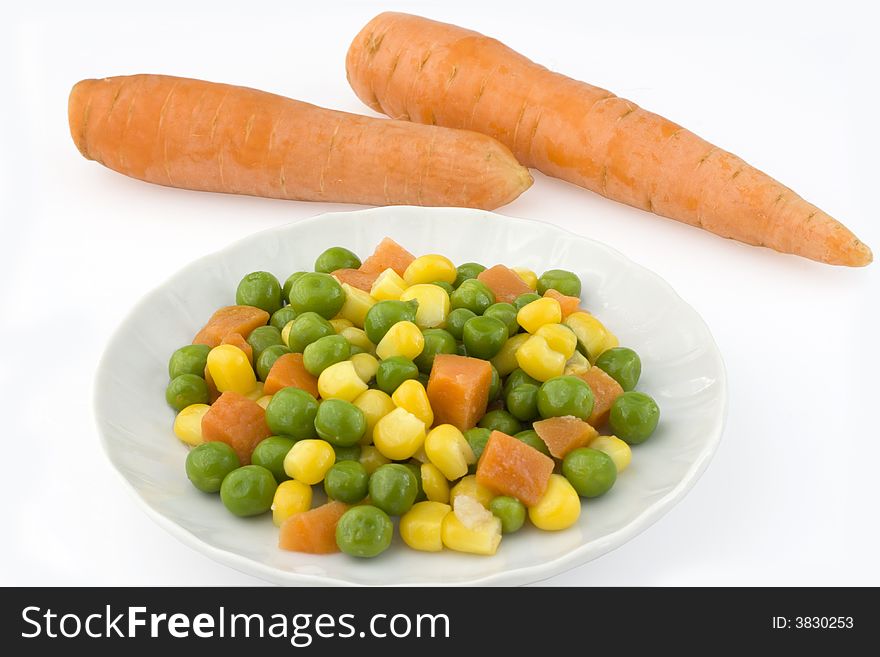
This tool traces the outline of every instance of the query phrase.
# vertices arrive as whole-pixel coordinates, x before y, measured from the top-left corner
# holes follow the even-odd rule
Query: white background
[[[0,438],[4,447],[0,470],[0,584],[217,585],[260,584],[181,545],[142,514],[101,451],[92,416],[92,377],[109,334],[139,297],[189,261],[258,230],[327,211],[356,207],[223,196],[167,189],[125,178],[81,157],[68,137],[66,109],[68,89],[79,79],[150,71],[241,84],[348,111],[368,113],[345,83],[344,53],[363,23],[384,9],[402,9],[487,32],[546,66],[615,91],[692,129],[770,173],[851,227],[868,244],[880,250],[876,200],[878,169],[877,23],[860,2],[776,3],[629,2],[282,2],[138,3],[139,9],[84,0],[52,6],[33,1],[5,9],[0,32],[0,127]],[[550,222],[609,244],[662,276],[707,319],[730,372],[730,413],[722,445],[706,474],[686,499],[649,530],[609,555],[546,581],[553,585],[880,585],[878,370],[880,263],[859,271],[835,268],[734,243],[615,203],[536,173],[534,187],[500,212]]]

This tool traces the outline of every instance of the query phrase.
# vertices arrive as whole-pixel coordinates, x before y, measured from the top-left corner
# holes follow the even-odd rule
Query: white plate
[[[652,524],[686,494],[706,467],[719,442],[725,418],[726,382],[722,358],[704,321],[662,279],[608,247],[546,224],[469,209],[385,207],[368,210],[327,214],[258,233],[189,265],[140,301],[114,335],[98,368],[95,392],[97,422],[107,454],[150,516],[184,543],[231,567],[280,584],[422,585],[427,584],[523,584],[551,576],[609,552]],[[281,551],[276,545],[278,532],[268,516],[242,520],[227,512],[216,497],[198,492],[183,474],[187,449],[172,433],[173,414],[164,401],[168,358],[176,348],[187,343],[216,308],[232,303],[239,278],[253,270],[270,270],[282,281],[292,272],[311,268],[317,254],[332,245],[343,245],[364,257],[387,234],[416,254],[441,253],[460,263],[470,261],[528,267],[538,272],[552,268],[569,269],[581,275],[584,304],[643,359],[643,375],[638,387],[655,397],[661,408],[661,425],[649,441],[633,449],[633,462],[606,496],[585,502],[579,524],[565,531],[549,533],[529,528],[504,539],[497,555],[489,558],[449,552],[421,553],[407,549],[397,536],[390,551],[373,560],[358,560],[341,554],[318,556]]]

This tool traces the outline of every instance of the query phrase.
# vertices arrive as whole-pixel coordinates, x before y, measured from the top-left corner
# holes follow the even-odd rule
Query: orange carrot
[[[627,204],[708,230],[719,235],[832,264],[862,266],[872,262],[871,250],[846,227],[775,180],[725,150],[711,144],[678,125],[608,91],[547,70],[495,40],[466,29],[405,14],[382,13],[367,24],[355,38],[346,56],[347,77],[358,96],[369,106],[394,118],[479,131],[506,143],[521,163]]]
[[[130,177],[172,187],[300,200],[346,202],[379,205],[403,204],[463,206],[491,209],[508,203],[531,185],[531,176],[502,144],[484,135],[434,126],[421,126],[333,111],[254,89],[161,75],[138,75],[81,81],[74,86],[69,97],[69,125],[74,142],[83,155]]]
[[[199,331],[193,340],[193,344],[202,344],[212,347],[219,346],[228,335],[236,334],[246,339],[254,329],[267,323],[270,317],[266,311],[252,306],[238,305],[223,307],[215,312],[204,327]]]

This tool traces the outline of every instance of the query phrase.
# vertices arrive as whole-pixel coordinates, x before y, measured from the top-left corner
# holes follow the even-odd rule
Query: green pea
[[[659,420],[660,410],[655,401],[645,393],[633,391],[627,391],[618,397],[611,406],[610,417],[610,423],[615,435],[630,444],[638,444],[643,442],[651,436],[656,428]]]
[[[486,267],[478,263],[470,262],[458,266],[456,269],[457,275],[453,285],[456,288],[460,287],[465,280],[476,279],[481,272],[485,271]]]
[[[359,444],[347,446],[333,446],[336,462],[349,461],[359,461],[360,459],[362,450]]]
[[[376,469],[370,478],[368,489],[371,501],[378,508],[390,515],[402,515],[411,508],[418,494],[418,483],[415,476],[410,469],[401,464],[392,463],[383,465]]]
[[[519,325],[517,321],[517,310],[512,303],[500,302],[491,305],[484,311],[483,316],[496,318],[505,324],[508,330],[509,337],[515,335],[519,330]]]
[[[402,464],[410,470],[415,477],[417,482],[417,493],[415,502],[423,501],[427,499],[426,493],[424,491],[421,473],[421,464],[411,460]]]
[[[507,496],[497,496],[490,501],[489,509],[495,516],[501,520],[502,528],[502,533],[507,534],[516,532],[523,526],[526,513],[526,509],[522,502],[515,498]]]
[[[297,280],[307,272],[301,271],[292,274],[287,278],[282,288],[282,295],[283,301],[290,303],[290,291],[293,283]]]
[[[283,466],[284,458],[297,441],[287,436],[270,436],[257,444],[251,455],[251,464],[264,467],[272,473],[278,484],[290,478],[286,473]]]
[[[290,349],[283,345],[275,345],[264,349],[256,361],[256,369],[258,376],[261,381],[265,381],[275,362],[279,357],[285,354],[291,353]]]
[[[329,319],[335,316],[345,303],[345,293],[338,281],[329,274],[317,272],[311,272],[304,274],[295,280],[290,289],[290,304],[297,313],[315,312],[324,318]]]
[[[343,247],[336,246],[327,249],[319,255],[315,262],[314,269],[316,272],[331,273],[340,269],[358,269],[361,265],[361,261],[358,256],[351,251]]]
[[[353,356],[357,354],[364,353],[368,353],[364,348],[359,345],[350,344],[350,356]]]
[[[296,318],[297,314],[295,310],[289,305],[281,308],[273,314],[270,319],[270,325],[276,328],[280,331],[291,321]]]
[[[464,326],[468,320],[477,316],[474,312],[466,308],[458,308],[453,310],[448,314],[446,322],[446,330],[459,342],[462,338]]]
[[[391,520],[385,512],[373,505],[360,505],[347,510],[339,520],[336,527],[336,542],[341,551],[351,556],[366,558],[374,557],[382,553],[390,546],[393,533],[393,526]]]
[[[223,480],[227,474],[240,467],[240,462],[233,448],[225,442],[215,441],[210,441],[197,446],[188,453],[185,464],[186,475],[197,489],[207,493],[215,493],[219,491]]]
[[[508,411],[517,419],[525,422],[529,422],[538,418],[538,402],[539,388],[535,385],[527,383],[515,387],[509,391],[505,399],[505,405]]]
[[[258,361],[260,356],[265,349],[271,346],[284,345],[281,335],[281,331],[277,328],[272,326],[262,326],[253,330],[247,338],[247,343],[252,347],[254,360]]]
[[[277,482],[270,471],[264,467],[256,465],[246,465],[232,471],[223,479],[220,490],[220,497],[227,509],[235,515],[242,517],[252,516],[262,514],[270,510],[277,486]]]
[[[439,328],[429,328],[422,331],[424,338],[424,346],[422,351],[413,361],[417,367],[421,372],[430,373],[433,366],[434,359],[437,354],[451,354],[455,353],[456,347],[456,342],[454,337],[447,331]]]
[[[204,378],[207,361],[207,356],[210,351],[210,347],[206,345],[196,344],[192,344],[177,349],[172,355],[169,361],[168,370],[170,380],[184,374],[192,374]]]
[[[430,376],[428,373],[419,372],[416,380],[419,381],[426,389],[430,378]]]
[[[282,307],[282,288],[276,277],[270,273],[263,271],[248,273],[240,282],[236,292],[236,304],[254,306],[272,314]]]
[[[513,388],[526,383],[541,387],[541,382],[533,378],[527,374],[521,369],[517,368],[510,373],[507,378],[501,395],[506,398],[506,397]]]
[[[379,364],[376,376],[376,380],[378,388],[390,395],[405,381],[411,379],[417,379],[419,372],[418,367],[411,361],[402,356],[395,356],[382,360]]]
[[[575,449],[568,453],[563,460],[562,470],[563,474],[581,497],[591,498],[600,496],[609,490],[615,482],[617,474],[616,466],[610,456],[599,450],[584,447]]]
[[[543,419],[560,416],[574,416],[586,421],[592,412],[594,404],[594,397],[591,389],[587,383],[578,377],[572,376],[560,376],[549,379],[541,385],[538,395],[538,411]]]
[[[335,446],[349,446],[357,444],[363,437],[366,430],[366,420],[362,410],[350,402],[340,399],[325,399],[318,408],[315,423],[315,428],[320,438]]]
[[[316,438],[315,422],[318,410],[318,402],[312,395],[305,391],[294,387],[285,387],[274,394],[265,411],[265,417],[268,427],[274,434],[288,436],[296,440]]]
[[[306,370],[315,377],[319,376],[324,370],[332,365],[350,359],[350,345],[347,339],[340,335],[330,335],[322,337],[306,346],[303,352],[303,364]]]
[[[326,336],[335,335],[335,331],[329,321],[317,313],[309,311],[298,315],[293,321],[288,338],[288,345],[291,350],[296,353],[302,353],[306,346],[319,339]]]
[[[398,322],[403,321],[415,322],[416,311],[419,303],[414,299],[409,301],[389,300],[380,301],[372,306],[366,314],[364,325],[364,330],[373,344],[378,344],[392,326]]]
[[[467,279],[460,285],[450,297],[451,309],[466,308],[478,315],[482,314],[485,310],[495,302],[495,298],[494,294],[489,287],[482,282],[476,279]]]
[[[488,398],[488,402],[491,403],[495,401],[500,395],[501,391],[501,379],[495,366],[490,363],[491,371],[491,378]]]
[[[616,347],[605,350],[596,360],[595,365],[603,370],[620,384],[624,391],[629,391],[634,389],[639,380],[641,372],[641,363],[638,354],[631,349],[624,347]]]
[[[519,295],[514,301],[513,304],[517,312],[530,303],[541,298],[541,296],[533,292],[530,292]]]
[[[463,332],[463,342],[470,356],[488,360],[494,357],[500,350],[508,338],[508,330],[504,323],[493,317],[482,316],[472,318],[466,322]]]
[[[550,456],[549,448],[546,444],[534,430],[530,429],[513,434],[515,438],[544,454]]]
[[[478,427],[502,432],[512,436],[523,428],[520,423],[513,415],[504,410],[499,409],[488,412],[484,415],[478,423]]]
[[[198,403],[207,404],[209,401],[209,393],[207,384],[204,378],[193,374],[183,374],[176,377],[169,382],[166,389],[166,400],[168,404],[178,412],[190,405]]]
[[[464,436],[471,448],[477,460],[479,460],[491,434],[491,430],[485,428],[475,427],[464,432]]]
[[[457,345],[456,350],[456,354],[462,356],[468,356],[468,355],[466,347],[463,342],[458,342]]]
[[[445,281],[433,281],[431,284],[438,286],[442,288],[446,291],[449,296],[454,292],[454,287],[449,283]]]
[[[324,480],[324,489],[328,498],[350,504],[354,504],[361,501],[367,496],[369,475],[363,465],[355,460],[348,460],[335,463],[326,474]]]
[[[545,271],[538,280],[537,290],[538,294],[542,295],[549,289],[553,289],[561,294],[575,297],[579,297],[581,292],[581,282],[578,276],[570,271],[556,269]]]

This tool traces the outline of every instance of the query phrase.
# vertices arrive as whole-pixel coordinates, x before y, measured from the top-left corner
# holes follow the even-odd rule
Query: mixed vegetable
[[[186,459],[186,475],[201,492],[218,494],[228,510],[239,517],[272,513],[281,548],[312,553],[344,552],[355,557],[375,557],[391,545],[395,516],[403,543],[416,550],[495,554],[503,535],[518,532],[526,522],[547,531],[567,529],[579,519],[582,499],[605,495],[631,461],[631,446],[647,440],[658,426],[659,408],[651,397],[635,389],[641,374],[641,360],[580,304],[581,280],[569,271],[551,270],[538,277],[532,270],[466,263],[457,267],[443,255],[414,256],[388,237],[365,262],[341,246],[329,248],[316,259],[314,271],[293,273],[283,284],[268,272],[250,272],[239,282],[234,305],[218,309],[190,344],[175,351],[170,360],[166,400],[177,412],[173,432],[192,448]]]

